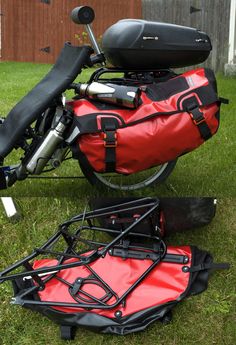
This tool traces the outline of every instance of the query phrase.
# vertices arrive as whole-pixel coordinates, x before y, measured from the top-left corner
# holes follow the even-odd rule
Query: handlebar
[[[81,6],[74,8],[71,13],[71,18],[75,24],[83,24],[87,25],[91,23],[92,23],[95,18],[95,14],[93,9],[91,7],[87,6]]]
[[[100,49],[92,30],[89,24],[90,24],[94,21],[95,15],[94,11],[91,7],[87,6],[81,6],[74,8],[71,13],[71,18],[75,24],[84,24],[87,32],[88,34],[94,50],[97,55],[102,55],[101,49]],[[103,56],[103,60],[98,62],[100,62],[104,63],[104,58]]]

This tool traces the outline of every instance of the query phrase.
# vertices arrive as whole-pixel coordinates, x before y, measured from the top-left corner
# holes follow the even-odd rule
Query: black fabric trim
[[[177,107],[180,111],[183,107],[180,107],[180,105],[181,101],[189,95],[195,93],[197,94],[202,103],[201,106],[205,106],[210,105],[216,102],[219,102],[219,98],[218,98],[217,94],[211,84],[206,85],[208,86],[202,86],[193,90],[190,91],[180,96],[177,102]]]
[[[79,135],[85,134],[98,133],[103,131],[102,128],[98,130],[97,120],[97,116],[103,116],[108,118],[109,116],[112,118],[117,118],[117,123],[121,122],[122,124],[123,125],[119,125],[119,128],[125,127],[125,123],[123,118],[118,114],[114,113],[107,113],[98,112],[90,114],[86,114],[82,116],[74,116],[72,125],[69,134],[68,132],[68,137],[69,137],[75,127],[78,127],[80,132],[79,131]]]
[[[209,68],[205,68],[204,71],[205,71],[205,75],[209,82],[212,86],[214,90],[217,93],[218,92],[217,87],[217,83],[214,71]]]
[[[147,86],[146,91],[147,96],[153,101],[161,101],[165,100],[169,98],[173,95],[175,94],[183,91],[189,89],[189,86],[187,82],[185,77],[180,76],[158,84],[153,84],[149,86]]]
[[[219,123],[220,125],[220,111],[218,111],[215,116]]]
[[[178,302],[174,301],[157,307],[153,307],[133,314],[124,318],[117,319],[114,315],[114,318],[110,318],[96,314],[95,312],[91,312],[65,313],[58,311],[50,307],[38,306],[35,305],[29,306],[26,308],[40,313],[52,320],[54,322],[65,327],[81,327],[97,332],[105,334],[127,335],[131,333],[145,330],[149,325],[158,320],[162,321],[165,316]]]
[[[206,269],[205,271],[194,272],[190,272],[189,284],[184,294],[184,297],[189,296],[196,295],[201,293],[206,290],[208,286],[209,273]],[[212,263],[213,262],[213,258],[209,252],[201,250],[195,246],[191,246],[192,254],[192,266],[194,266],[198,264],[208,263]],[[182,299],[182,294],[181,297]]]
[[[66,43],[59,57],[51,71],[10,111],[3,124],[0,125],[0,157],[6,157],[11,151],[24,133],[26,128],[34,121],[51,105],[54,99],[67,89],[81,71],[83,65],[87,63],[91,54],[93,51],[90,46],[75,47],[68,43]]]

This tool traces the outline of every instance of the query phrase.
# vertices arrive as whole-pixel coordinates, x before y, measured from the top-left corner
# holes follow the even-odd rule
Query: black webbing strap
[[[198,101],[196,97],[192,96],[184,101],[186,110],[190,115],[193,121],[193,122],[197,127],[199,131],[201,136],[205,141],[212,137],[212,135],[209,127],[202,112],[199,109],[199,105]]]
[[[198,106],[192,109],[191,110],[191,116],[194,123],[198,128],[202,138],[206,141],[207,140],[212,137],[212,135],[209,127],[205,120],[205,119],[202,112],[201,113]]]
[[[228,269],[230,268],[230,264],[228,263],[204,263],[188,268],[187,272],[192,272],[190,273],[197,272],[205,270],[211,270]]]
[[[117,139],[116,128],[117,130],[119,124],[118,123],[117,119],[109,117],[105,117],[101,119],[102,132],[103,130],[104,136],[105,157],[105,168],[106,172],[114,172],[116,168],[116,153]]]
[[[223,98],[224,97],[219,97],[219,99],[220,103],[227,104],[229,104],[229,99]]]
[[[74,326],[62,325],[60,326],[61,334],[61,339],[66,340],[74,340],[76,332],[76,327]]]

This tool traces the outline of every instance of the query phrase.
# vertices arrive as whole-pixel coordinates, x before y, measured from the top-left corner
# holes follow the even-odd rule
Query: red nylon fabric
[[[183,154],[194,150],[204,142],[197,127],[194,123],[189,113],[185,112],[176,115],[166,116],[158,116],[135,125],[117,130],[116,165],[116,172],[124,174],[129,174],[144,170],[154,166],[159,165],[174,159]],[[136,110],[122,109],[102,111],[102,113],[110,113],[119,114],[127,124],[140,119],[157,112],[169,112],[177,110],[177,102],[179,97],[192,90],[193,92],[186,97],[190,98],[192,94],[198,97],[193,91],[202,86],[207,86],[209,82],[205,75],[205,70],[201,67],[200,69],[189,71],[180,76],[185,77],[189,85],[188,89],[171,96],[166,100],[155,102],[148,98],[143,91],[141,97],[143,103]],[[78,138],[78,144],[81,150],[86,156],[93,169],[98,172],[105,172],[105,158],[104,133],[98,133],[96,134],[85,134]],[[213,136],[216,132],[220,123],[216,117],[219,107],[217,103],[206,107],[200,107],[200,110],[204,115],[206,122]],[[83,99],[74,102],[73,105],[76,116],[82,116],[88,114],[97,113],[100,111],[87,100]]]
[[[176,300],[186,289],[189,283],[190,273],[185,273],[181,270],[183,266],[191,266],[192,257],[191,248],[188,246],[180,247],[168,247],[168,253],[184,255],[189,257],[189,263],[184,265],[180,264],[162,262],[153,269],[150,273],[134,290],[126,299],[126,306],[121,305],[110,310],[94,309],[90,312],[109,317],[114,317],[114,313],[118,310],[122,311],[122,316],[126,316],[142,310]],[[121,297],[124,293],[137,279],[152,264],[151,260],[124,259],[117,257],[113,257],[108,254],[103,258],[99,259],[90,264],[90,265],[103,280]],[[37,293],[42,301],[51,301],[75,303],[68,290],[68,286],[54,278],[47,283],[44,290]],[[87,277],[92,274],[85,266],[75,267],[58,272],[58,276],[73,284],[78,277]],[[93,284],[87,284],[83,286],[86,292],[92,293],[95,297],[99,298],[104,295],[104,291],[99,287]],[[57,264],[57,260],[46,259],[34,262],[33,268],[37,269],[45,267],[49,267]],[[87,312],[85,309],[53,307],[54,309],[68,313],[79,312]],[[115,302],[114,297],[108,302],[109,306]],[[76,261],[76,259],[71,259],[64,262],[67,263]]]

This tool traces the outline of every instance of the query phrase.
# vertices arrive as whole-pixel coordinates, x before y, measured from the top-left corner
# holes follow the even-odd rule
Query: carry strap
[[[189,272],[194,273],[192,272],[197,272],[205,270],[211,270],[228,269],[230,268],[230,264],[228,263],[201,263],[201,264],[194,266],[190,267],[186,266],[183,267],[183,271],[185,272]]]

